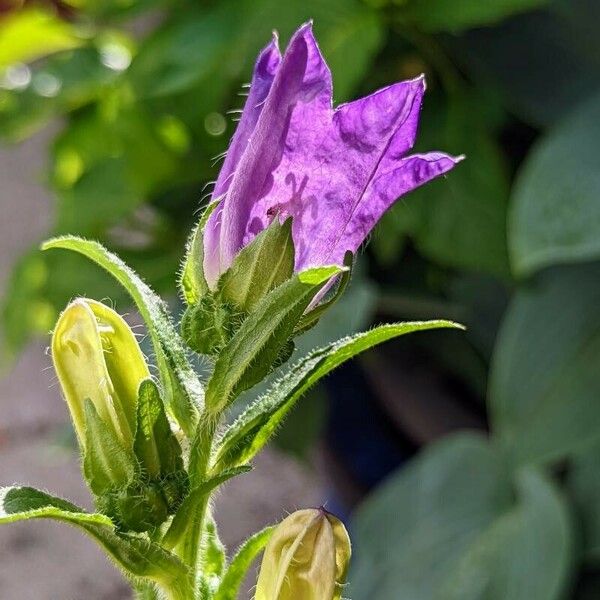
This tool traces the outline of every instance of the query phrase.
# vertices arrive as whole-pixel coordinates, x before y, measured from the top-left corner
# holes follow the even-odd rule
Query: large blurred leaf
[[[14,11],[0,21],[0,69],[18,63],[28,62],[35,59],[58,51],[76,47],[81,44],[81,40],[70,23],[59,18],[56,14],[49,10],[36,7]]]
[[[545,126],[554,122],[600,86],[600,38],[597,34],[597,24],[600,18],[600,4],[595,0],[554,0],[547,10],[519,16],[493,28],[479,28],[451,41],[462,50],[462,58],[478,77],[494,88],[503,102],[527,122],[537,126]]]
[[[598,566],[600,562],[600,446],[597,445],[587,451],[576,456],[572,465],[567,482],[567,486],[574,501],[577,515],[580,521],[582,531],[584,558]]]
[[[555,600],[561,597],[568,577],[572,533],[565,505],[552,484],[541,473],[531,470],[518,473],[515,489],[499,453],[481,437],[471,434],[458,434],[434,445],[387,482],[368,499],[356,514],[353,541],[359,550],[351,576],[351,597],[356,600],[541,600]]]
[[[31,85],[19,90],[0,90],[0,137],[13,141],[18,141],[34,133],[53,117],[78,108],[98,98],[118,76],[118,72],[103,64],[101,52],[95,48],[85,47],[51,56],[33,72]]]
[[[58,195],[56,233],[76,233],[87,236],[99,236],[140,204],[148,200],[150,194],[158,192],[173,179],[181,165],[176,152],[169,148],[160,137],[152,117],[138,106],[134,108],[126,104],[117,107],[115,112],[101,109],[90,110],[78,117],[58,139],[54,147],[53,182]]]
[[[410,0],[401,5],[401,17],[426,31],[446,31],[457,32],[472,27],[492,24],[513,14],[533,9],[547,4],[549,0],[463,0],[459,1],[453,0]]]
[[[600,438],[600,370],[598,360],[600,352],[600,263],[552,269],[515,294],[499,333],[490,377],[489,400],[493,431],[508,448],[516,462],[525,463],[560,459]]]
[[[559,263],[578,262],[600,257],[600,94],[596,94],[576,110],[573,114],[545,136],[527,158],[516,184],[509,222],[509,239],[513,269],[520,275],[527,275],[546,266]]]
[[[138,55],[132,64],[131,73],[135,88],[143,96],[162,96],[183,91],[204,82],[206,91],[211,97],[223,101],[223,95],[243,75],[247,78],[260,48],[268,43],[273,29],[278,29],[285,44],[290,34],[303,22],[315,18],[315,29],[324,55],[331,64],[335,80],[337,98],[345,98],[367,68],[381,41],[382,33],[377,14],[357,0],[321,0],[308,4],[299,0],[293,0],[283,3],[276,0],[226,0],[219,3],[210,10],[187,10],[174,18],[166,27],[160,29],[143,44]]]
[[[445,178],[439,178],[412,192],[385,217],[384,232],[379,235],[399,235],[402,231],[414,238],[417,248],[428,258],[443,265],[504,276],[508,273],[505,224],[508,192],[508,179],[501,152],[485,125],[478,99],[462,95],[451,100],[446,107],[433,99],[427,102],[421,118],[422,130],[419,135],[418,149],[423,150],[439,149],[456,154],[466,154],[466,160],[459,164]]]

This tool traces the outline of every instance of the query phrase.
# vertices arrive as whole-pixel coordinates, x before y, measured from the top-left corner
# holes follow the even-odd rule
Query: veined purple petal
[[[261,199],[254,204],[244,240],[245,245],[277,214],[282,218],[292,215],[297,270],[329,263],[339,255],[337,247],[358,208],[363,201],[365,192],[382,164],[389,160],[399,160],[414,143],[418,116],[424,90],[424,80],[420,78],[388,87],[366,98],[341,106],[334,112],[330,102],[319,101],[299,102],[293,108],[282,158],[272,175],[273,185]]]
[[[205,274],[210,285],[228,268],[236,254],[275,218],[282,220],[291,216],[297,270],[332,263],[342,264],[345,251],[355,252],[381,216],[398,197],[452,168],[459,160],[440,153],[405,157],[414,144],[425,86],[424,77],[391,85],[367,97],[333,109],[331,73],[321,54],[309,23],[301,27],[293,37],[279,65],[266,60],[269,84],[259,89],[266,95],[262,108],[248,114],[247,121],[241,122],[232,144],[231,159],[224,165],[216,189],[225,196],[209,221],[205,238]]]
[[[363,198],[343,232],[330,255],[324,258],[330,264],[342,264],[345,252],[349,250],[355,253],[386,211],[393,205],[398,198],[431,180],[451,170],[463,157],[454,157],[437,152],[409,156],[398,161],[388,170],[380,168],[366,190]]]
[[[237,166],[246,148],[259,117],[281,60],[281,56],[278,46],[277,36],[274,34],[272,41],[262,50],[256,62],[247,99],[239,122],[231,142],[212,194],[212,201],[221,197],[227,192]],[[217,280],[220,273],[219,248],[223,202],[215,210],[211,216],[204,231],[204,268],[206,280],[212,284]]]

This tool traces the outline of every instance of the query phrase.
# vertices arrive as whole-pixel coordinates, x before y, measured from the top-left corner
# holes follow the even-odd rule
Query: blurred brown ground
[[[0,378],[0,485],[23,483],[36,486],[86,507],[90,506],[89,496],[81,479],[77,455],[64,441],[68,430],[68,415],[50,367],[50,358],[45,351],[47,341],[30,346],[7,374]],[[67,525],[39,521],[0,526],[0,600],[116,600],[130,598],[127,585],[93,542]],[[319,505],[323,500],[323,492],[317,475],[292,459],[273,450],[268,450],[257,460],[255,471],[229,483],[218,496],[216,506],[223,542],[232,549],[249,534],[298,507]],[[16,258],[32,244],[44,238],[50,224],[52,201],[43,186],[46,148],[50,136],[47,132],[17,147],[0,149],[0,297],[4,292],[11,266]]]

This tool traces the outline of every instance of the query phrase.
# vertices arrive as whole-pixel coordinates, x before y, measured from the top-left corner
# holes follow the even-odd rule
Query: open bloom
[[[212,288],[221,273],[227,270],[236,254],[274,219],[292,217],[296,270],[328,264],[342,265],[345,251],[355,252],[384,213],[399,197],[422,184],[450,170],[460,159],[436,152],[406,156],[414,143],[425,84],[423,77],[394,84],[361,99],[333,108],[331,73],[321,54],[309,23],[304,25],[294,34],[282,58],[275,38],[261,53],[256,64],[248,98],[213,193],[213,200],[221,200],[209,219],[204,232],[204,275]]]

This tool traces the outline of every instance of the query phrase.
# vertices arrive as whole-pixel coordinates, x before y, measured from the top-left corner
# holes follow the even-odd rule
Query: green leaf
[[[248,316],[219,356],[207,388],[206,403],[208,409],[217,415],[231,403],[240,392],[251,387],[260,381],[268,374],[283,348],[288,341],[300,317],[314,297],[330,278],[342,270],[338,267],[319,267],[298,273],[265,296],[252,313]]]
[[[360,353],[383,342],[408,333],[438,328],[462,328],[458,324],[447,321],[412,322],[382,325],[369,331],[345,338],[312,352],[298,362],[273,385],[265,394],[261,396],[241,414],[224,434],[215,461],[215,469],[229,468],[249,462],[268,441],[300,397],[315,383],[336,367]]]
[[[478,0],[463,0],[459,3],[452,0],[411,0],[402,4],[400,16],[403,20],[409,21],[425,31],[435,32],[442,31],[448,31],[456,33],[468,28],[493,24],[516,13],[531,10],[548,4],[548,0],[495,0],[487,2],[482,2]]]
[[[173,520],[161,543],[162,546],[168,549],[175,547],[184,534],[196,507],[205,498],[219,486],[230,478],[237,476],[250,471],[251,467],[247,465],[243,465],[232,469],[223,470],[218,474],[201,483],[192,489],[180,507]]]
[[[189,573],[186,567],[173,555],[144,538],[116,534],[114,524],[104,515],[86,513],[78,507],[66,501],[29,487],[0,487],[0,524],[32,519],[46,518],[64,522],[76,526],[95,539],[120,568],[129,576],[147,579],[169,588],[175,580],[179,580],[183,585],[189,578]]]
[[[73,236],[63,236],[45,242],[42,246],[43,250],[58,248],[66,249],[82,254],[109,272],[130,294],[145,322],[152,339],[168,407],[185,433],[191,435],[198,417],[198,411],[202,409],[203,393],[202,386],[187,359],[183,345],[173,325],[167,308],[163,301],[150,289],[148,285],[121,260],[98,243]]]
[[[13,11],[3,17],[2,26],[0,30],[0,69],[19,63],[28,62],[59,51],[71,49],[81,45],[82,40],[76,33],[74,26],[67,21],[59,18],[54,12],[37,7]]]
[[[169,424],[158,388],[152,380],[148,379],[140,384],[138,396],[137,417],[137,427],[134,445],[134,450],[144,473],[152,479],[159,478],[163,479],[183,471],[183,464],[181,448]]]
[[[492,363],[489,386],[489,406],[493,431],[510,452],[514,461],[518,463],[555,461],[560,460],[600,439],[600,370],[597,365],[600,347],[600,264],[551,269],[514,295],[500,330]]]
[[[209,292],[208,285],[204,277],[204,269],[203,262],[204,258],[203,231],[208,219],[214,210],[218,206],[218,202],[212,202],[205,208],[201,217],[198,223],[194,229],[188,241],[186,249],[186,253],[181,271],[181,275],[179,285],[183,298],[188,305],[193,305],[199,302],[200,298]]]
[[[513,268],[518,275],[526,276],[544,267],[556,264],[582,262],[600,257],[600,157],[600,95],[596,94],[546,135],[529,155],[516,182],[509,222],[509,240]]]
[[[238,596],[240,587],[249,568],[258,555],[266,546],[276,526],[269,526],[253,535],[249,538],[238,548],[227,569],[219,587],[214,597],[214,600],[235,600]]]
[[[137,462],[131,449],[127,450],[118,440],[113,430],[101,420],[91,400],[85,399],[85,446],[83,468],[85,477],[91,489],[96,496],[101,496],[112,490],[127,486],[132,480],[136,470]]]
[[[581,527],[583,548],[583,558],[592,565],[600,565],[600,446],[596,445],[588,450],[577,455],[573,460],[567,481],[567,488],[573,501],[577,518]]]
[[[268,293],[283,283],[293,275],[294,269],[294,246],[292,238],[292,222],[290,217],[281,225],[276,218],[271,225],[261,233],[238,253],[230,267],[220,278],[217,285],[217,293],[224,301],[232,303],[244,312],[251,312]]]
[[[354,600],[392,600],[417,598],[423,600],[487,600],[491,598],[517,600],[558,600],[564,596],[570,573],[573,535],[567,506],[552,482],[533,469],[519,471],[514,482],[500,452],[482,436],[471,434],[456,434],[434,444],[375,491],[362,505],[355,516],[353,542],[359,549],[349,579],[352,584],[348,593]]]

